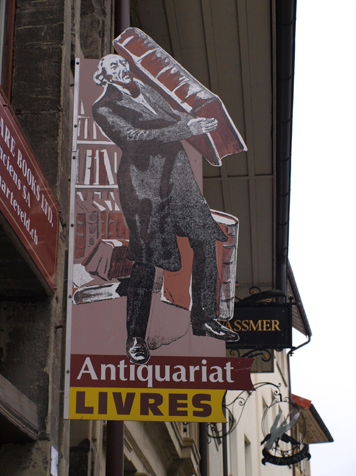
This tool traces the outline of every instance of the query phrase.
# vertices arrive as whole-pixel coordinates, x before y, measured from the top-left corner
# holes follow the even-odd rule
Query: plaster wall
[[[252,381],[254,385],[263,382],[268,382],[273,385],[265,385],[251,393],[244,408],[241,418],[236,428],[228,438],[229,468],[229,473],[233,476],[292,476],[293,472],[292,467],[284,466],[278,466],[267,463],[266,465],[261,464],[263,446],[260,445],[264,438],[262,431],[261,423],[266,406],[270,406],[272,401],[275,397],[274,393],[279,385],[280,391],[284,399],[289,396],[288,379],[287,353],[283,351],[279,353],[274,352],[274,372],[268,373],[258,373],[252,374]],[[235,405],[229,406],[233,413],[235,420],[239,419],[242,408],[237,400]],[[239,392],[228,392],[227,399],[227,403],[231,402],[238,396]],[[268,424],[270,427],[273,423],[271,412],[273,413],[273,408],[270,412]],[[248,392],[244,392],[242,396],[245,400],[248,396]],[[280,365],[284,359],[284,366]]]

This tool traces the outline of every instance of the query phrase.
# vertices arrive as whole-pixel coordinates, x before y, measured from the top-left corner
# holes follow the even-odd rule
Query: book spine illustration
[[[75,247],[74,258],[77,259],[83,258],[85,254],[86,246],[86,214],[84,213],[77,213],[77,220],[75,242]]]

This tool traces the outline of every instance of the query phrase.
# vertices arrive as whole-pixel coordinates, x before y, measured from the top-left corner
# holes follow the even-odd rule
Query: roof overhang
[[[191,0],[187,2],[175,2],[171,0],[137,0],[131,4],[131,25],[142,29],[189,71],[197,79],[221,98],[248,147],[248,152],[224,159],[222,167],[214,167],[204,163],[204,194],[211,208],[232,214],[239,219],[240,226],[237,277],[239,284],[237,294],[239,298],[247,297],[251,286],[258,286],[261,290],[280,289],[286,292],[289,218],[290,164],[293,98],[295,19],[295,0],[275,0],[264,2],[242,0],[218,2],[210,0]]]
[[[333,442],[334,440],[322,419],[314,406],[311,401],[298,396],[292,394],[291,396],[292,400],[301,410],[304,416],[306,424],[306,434],[305,439],[308,444],[318,443]]]

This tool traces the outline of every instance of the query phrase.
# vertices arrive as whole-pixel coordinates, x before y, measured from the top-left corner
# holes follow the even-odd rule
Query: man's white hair
[[[110,80],[110,76],[107,72],[106,67],[109,64],[114,61],[116,62],[118,59],[122,59],[126,61],[125,58],[121,57],[120,55],[114,54],[109,54],[105,56],[98,62],[97,69],[93,76],[93,79],[96,84],[101,86],[105,86]]]

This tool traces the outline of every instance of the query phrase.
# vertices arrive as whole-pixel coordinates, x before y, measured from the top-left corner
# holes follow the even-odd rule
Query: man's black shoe
[[[202,324],[192,323],[193,334],[197,336],[207,336],[226,341],[235,341],[235,342],[239,340],[239,335],[233,331],[223,326],[214,320],[210,320]]]
[[[145,340],[139,337],[133,337],[128,339],[126,345],[126,349],[127,355],[129,359],[132,363],[139,364],[145,364],[149,360],[150,356],[149,350]]]

